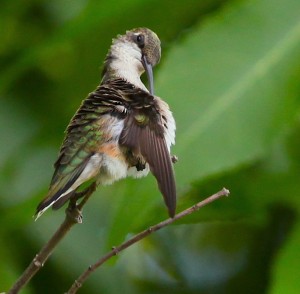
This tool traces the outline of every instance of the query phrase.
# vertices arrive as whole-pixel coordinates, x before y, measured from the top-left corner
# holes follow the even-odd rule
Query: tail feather
[[[48,197],[38,205],[36,212],[34,216],[34,220],[36,221],[46,210],[52,206],[53,206],[54,209],[57,209],[63,205],[73,194],[74,190],[70,191],[67,191],[59,196],[59,198],[57,195],[58,193],[53,196],[54,197],[48,198]],[[58,203],[57,205],[55,204]],[[62,202],[61,200],[62,198]]]
[[[52,208],[53,210],[57,210],[63,206],[71,197],[75,194],[76,190],[74,190],[69,193],[62,196],[56,201],[53,203]]]
[[[82,182],[82,181],[76,185],[76,182],[82,173],[86,165],[86,161],[85,163],[75,170],[75,172],[60,180],[57,184],[57,185],[62,186],[57,192],[57,189],[55,185],[52,189],[50,187],[50,190],[47,196],[38,206],[36,212],[33,219],[37,220],[46,210],[57,202],[59,203],[54,207],[56,209],[60,207],[71,197],[72,193]],[[67,180],[66,184],[63,184],[64,179],[66,182]],[[63,199],[60,201],[61,197]]]

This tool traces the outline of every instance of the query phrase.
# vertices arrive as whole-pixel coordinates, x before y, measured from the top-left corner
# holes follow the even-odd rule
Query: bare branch
[[[26,269],[9,291],[8,290],[7,294],[15,294],[19,292],[32,278],[43,266],[57,245],[64,237],[74,224],[82,223],[82,217],[81,210],[84,205],[89,197],[94,192],[96,188],[96,184],[94,183],[89,187],[85,191],[81,192],[79,196],[84,197],[79,205],[76,204],[76,198],[70,200],[68,208],[66,210],[66,216],[64,221],[57,230],[51,238],[34,258]]]
[[[73,284],[66,294],[75,294],[78,290],[92,273],[99,267],[108,260],[123,250],[136,243],[140,241],[152,233],[174,222],[179,219],[184,217],[198,210],[202,207],[224,196],[228,196],[230,192],[225,187],[223,189],[202,201],[183,211],[175,215],[174,218],[170,218],[155,225],[139,233],[123,243],[117,247],[113,247],[111,251],[102,257],[94,264],[88,267],[79,277]]]

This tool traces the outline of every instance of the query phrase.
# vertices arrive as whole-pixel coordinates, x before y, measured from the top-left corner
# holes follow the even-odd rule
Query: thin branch
[[[66,294],[75,294],[78,290],[92,273],[104,263],[111,258],[116,255],[123,250],[145,238],[145,237],[158,230],[174,222],[179,219],[184,217],[198,210],[202,207],[224,196],[228,196],[230,192],[225,187],[223,189],[202,201],[183,211],[175,215],[174,218],[170,218],[155,225],[137,234],[117,247],[113,247],[111,251],[102,257],[95,263],[87,268],[79,277],[73,284]]]
[[[58,244],[64,237],[74,224],[82,223],[82,217],[81,210],[84,205],[89,197],[94,192],[96,188],[96,184],[94,183],[84,191],[79,194],[79,196],[84,197],[79,205],[76,204],[77,197],[71,200],[70,200],[68,208],[66,210],[66,216],[63,222],[58,229],[51,238],[44,246],[40,251],[33,259],[29,265],[12,287],[6,294],[15,294],[19,292],[32,278],[43,266],[55,248]]]

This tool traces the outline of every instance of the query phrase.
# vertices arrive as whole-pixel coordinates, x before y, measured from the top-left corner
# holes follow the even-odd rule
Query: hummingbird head
[[[141,52],[141,62],[145,71],[146,71],[150,89],[150,93],[153,95],[154,94],[153,73],[152,69],[160,60],[161,54],[161,50],[160,41],[158,37],[154,32],[149,29],[145,28],[138,28],[127,32],[132,41],[140,48]]]
[[[154,32],[147,28],[138,28],[128,31],[127,31],[125,35],[118,36],[113,42],[105,61],[104,74],[104,79],[109,79],[112,75],[123,78],[136,85],[142,88],[145,87],[140,80],[141,74],[146,71],[150,89],[150,93],[154,95],[153,75],[152,68],[159,62],[161,55],[160,41],[158,37]]]

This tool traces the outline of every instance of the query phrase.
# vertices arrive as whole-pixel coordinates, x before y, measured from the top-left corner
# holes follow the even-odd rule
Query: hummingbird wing
[[[83,102],[81,106],[71,121],[66,131],[66,135],[57,160],[54,165],[55,171],[51,181],[49,191],[46,198],[38,205],[36,216],[39,217],[51,205],[55,210],[62,206],[72,195],[72,193],[78,186],[92,178],[99,172],[101,159],[99,154],[97,154],[97,148],[101,145],[103,141],[107,141],[111,140],[111,134],[103,133],[103,125],[108,123],[107,119],[105,120],[104,115],[114,113],[115,117],[120,113],[121,117],[123,108],[118,112],[119,101],[121,98],[117,91],[101,85],[97,90],[89,95]]]
[[[55,171],[51,181],[49,191],[46,198],[37,206],[37,216],[41,215],[51,204],[56,209],[63,205],[70,197],[72,194],[71,192],[77,188],[81,183],[89,179],[93,172],[89,167],[89,163],[92,157],[95,153],[92,148],[99,138],[96,131],[86,121],[85,123],[79,120],[79,111],[72,120],[67,130],[67,134],[61,148],[59,156],[54,165]],[[78,182],[84,173],[84,178]]]
[[[140,156],[140,155],[148,162],[151,171],[155,177],[158,183],[158,186],[164,198],[165,203],[168,208],[169,214],[172,218],[175,214],[176,206],[176,189],[173,168],[170,155],[165,138],[165,132],[160,113],[154,97],[145,92],[141,93],[133,94],[130,98],[134,101],[125,120],[124,128],[121,134],[119,142],[123,145],[132,150],[135,155]]]

